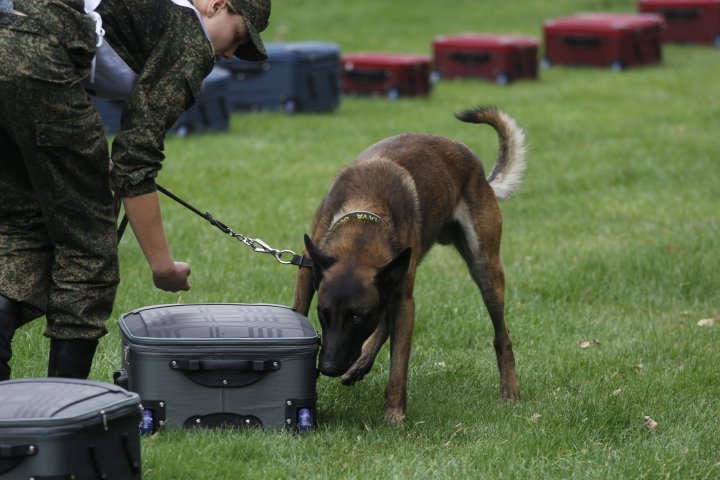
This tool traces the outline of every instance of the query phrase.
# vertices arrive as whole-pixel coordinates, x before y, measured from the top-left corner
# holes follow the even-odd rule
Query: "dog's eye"
[[[362,317],[360,315],[354,314],[356,315],[352,315],[350,320],[353,325],[357,325],[358,324],[362,321]]]

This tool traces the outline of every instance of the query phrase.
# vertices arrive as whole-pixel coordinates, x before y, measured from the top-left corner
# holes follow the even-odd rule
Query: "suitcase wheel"
[[[285,101],[282,106],[284,111],[289,114],[291,114],[295,112],[297,107],[296,101],[292,99],[288,99],[290,100]]]
[[[495,83],[502,86],[507,85],[510,83],[510,79],[508,75],[504,73],[498,73],[495,78]]]
[[[113,383],[116,385],[125,389],[129,389],[129,380],[126,372],[123,368],[122,370],[118,370],[113,373]]]

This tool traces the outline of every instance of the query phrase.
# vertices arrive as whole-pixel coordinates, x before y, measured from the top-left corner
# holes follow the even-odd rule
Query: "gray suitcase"
[[[122,315],[119,322],[122,339],[122,370],[115,373],[115,381],[140,395],[146,411],[152,415],[153,431],[164,425],[190,427],[247,426],[282,427],[292,430],[308,430],[314,425],[316,404],[316,358],[319,346],[319,336],[306,317],[285,306],[259,304],[177,304],[144,307]]]
[[[15,479],[141,479],[140,425],[143,414],[139,396],[112,384],[62,378],[15,379],[0,383],[0,478]]]

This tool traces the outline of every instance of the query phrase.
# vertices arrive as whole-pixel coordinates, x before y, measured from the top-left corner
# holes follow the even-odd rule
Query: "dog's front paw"
[[[344,385],[352,385],[357,382],[361,380],[366,374],[370,372],[374,362],[361,357],[350,367],[346,373],[342,375],[341,380]]]
[[[510,403],[514,403],[520,401],[520,395],[517,386],[513,386],[513,388],[509,388],[505,387],[501,388],[500,396],[502,400],[504,400]]]
[[[369,368],[367,370],[354,366],[353,365],[346,373],[342,375],[341,380],[342,384],[349,386],[361,380],[368,372]]]
[[[384,422],[391,425],[397,425],[402,424],[405,418],[405,413],[402,409],[396,408],[390,408],[385,410],[384,417]]]

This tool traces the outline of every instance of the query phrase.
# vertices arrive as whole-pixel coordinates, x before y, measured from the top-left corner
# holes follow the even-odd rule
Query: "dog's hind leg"
[[[386,322],[382,321],[373,333],[365,342],[362,347],[361,355],[341,378],[342,383],[346,385],[351,385],[362,379],[371,369],[374,363],[376,356],[388,337],[389,333]]]
[[[494,345],[500,376],[500,392],[501,398],[511,401],[519,400],[519,392],[515,372],[515,363],[511,339],[506,325],[504,313],[504,297],[505,283],[504,272],[500,256],[501,221],[499,209],[494,202],[483,202],[482,214],[478,215],[477,209],[471,214],[472,209],[463,204],[458,210],[456,217],[458,224],[458,230],[454,236],[454,244],[466,262],[471,276],[479,288],[493,324],[494,332]]]

